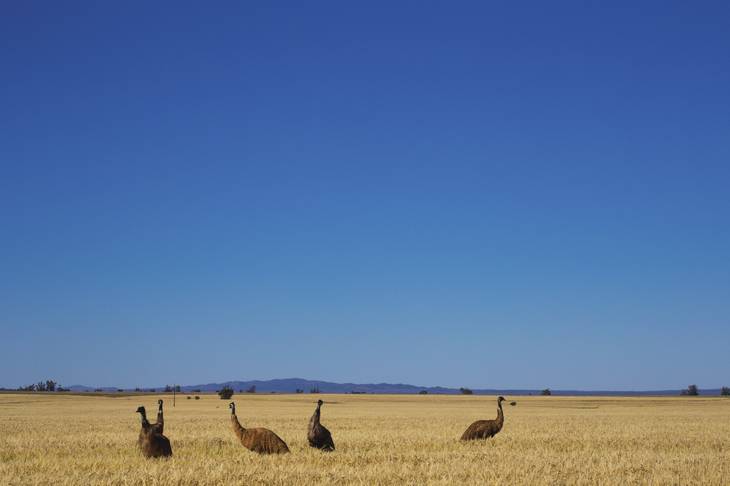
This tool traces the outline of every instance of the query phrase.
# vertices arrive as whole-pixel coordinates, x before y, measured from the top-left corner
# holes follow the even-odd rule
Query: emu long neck
[[[319,424],[320,422],[320,405],[318,405],[313,415],[310,420],[310,428],[315,426]]]
[[[246,432],[246,429],[242,427],[238,420],[234,412],[231,416],[231,421],[234,432],[239,439],[241,439]]]
[[[163,406],[160,402],[157,415],[157,422],[161,424],[162,422],[163,424]]]
[[[147,419],[146,415],[146,411],[142,410],[140,413],[141,417],[141,422],[142,426],[146,428],[147,427],[150,425]]]
[[[502,428],[504,421],[503,409],[502,408],[501,402],[498,402],[498,411],[496,421],[500,429]]]

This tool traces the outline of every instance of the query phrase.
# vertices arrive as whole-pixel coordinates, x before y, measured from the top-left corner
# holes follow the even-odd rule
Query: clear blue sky
[[[627,389],[730,385],[730,9],[727,2],[361,2],[168,2],[29,2],[6,2],[0,8],[0,386],[15,386],[51,377],[63,383],[128,386],[292,377],[361,382],[383,381],[456,386]]]

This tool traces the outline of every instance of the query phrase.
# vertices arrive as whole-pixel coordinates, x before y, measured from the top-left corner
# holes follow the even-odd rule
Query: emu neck
[[[141,423],[144,428],[149,427],[150,424],[149,423],[146,416],[146,412],[142,411],[141,413],[140,411],[141,419]]]
[[[503,409],[502,408],[501,402],[499,402],[498,405],[498,409],[496,421],[500,429],[501,429],[502,426],[504,421]]]
[[[236,415],[232,413],[231,417],[231,421],[234,432],[239,439],[246,433],[246,429],[242,427],[238,420]]]
[[[310,427],[317,425],[320,421],[320,406],[318,405],[313,415],[310,420]]]

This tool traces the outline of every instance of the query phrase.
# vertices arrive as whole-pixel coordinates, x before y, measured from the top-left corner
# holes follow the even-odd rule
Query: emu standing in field
[[[169,439],[163,435],[156,424],[150,424],[147,419],[145,407],[141,406],[135,411],[141,415],[141,428],[138,441],[138,444],[144,456],[148,458],[155,457],[167,457],[172,456],[172,451]]]
[[[506,399],[500,395],[497,400],[498,406],[497,418],[493,420],[480,420],[473,423],[468,427],[461,437],[462,441],[470,440],[487,439],[492,437],[501,431],[504,423],[504,417],[502,407],[502,403]]]
[[[326,451],[335,451],[335,446],[331,434],[327,428],[320,424],[320,409],[324,402],[320,399],[317,403],[317,407],[309,423],[309,428],[307,438],[310,446]]]
[[[289,450],[286,444],[280,437],[270,430],[265,428],[253,428],[247,429],[242,427],[237,418],[235,410],[235,402],[230,402],[229,407],[231,410],[231,420],[234,432],[244,447],[254,452],[261,454],[275,454],[288,453]]]

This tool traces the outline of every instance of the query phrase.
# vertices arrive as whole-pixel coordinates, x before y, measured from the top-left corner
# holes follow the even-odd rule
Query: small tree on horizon
[[[218,390],[218,394],[220,398],[225,400],[229,399],[233,396],[234,392],[234,391],[231,387],[226,385],[219,392]]]
[[[687,387],[687,389],[683,390],[682,389],[681,395],[684,396],[698,396],[699,394],[699,390],[697,386],[693,384]]]
[[[541,390],[541,395],[544,396],[551,396],[552,394],[551,390],[548,388]]]
[[[730,387],[722,387],[720,393],[721,396],[730,396]]]
[[[256,393],[256,387],[255,385],[251,385],[247,390],[246,388],[246,393]]]
[[[460,387],[460,392],[465,395],[472,395],[473,393],[473,391],[471,389],[462,387],[461,389]]]

